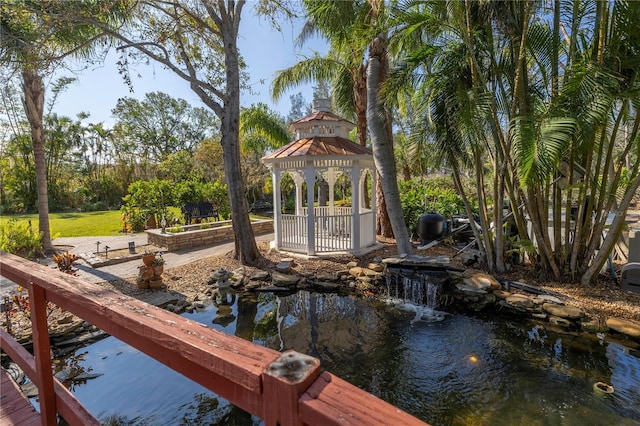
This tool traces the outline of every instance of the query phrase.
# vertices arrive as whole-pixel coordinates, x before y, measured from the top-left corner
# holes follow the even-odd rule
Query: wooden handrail
[[[281,353],[223,333],[133,298],[101,287],[78,278],[7,253],[0,251],[0,275],[28,289],[31,306],[35,359],[23,349],[5,332],[0,333],[0,345],[37,385],[40,393],[42,424],[46,424],[58,412],[71,424],[85,425],[97,423],[76,400],[73,404],[68,399],[76,399],[52,376],[46,317],[42,320],[46,302],[50,301],[173,369],[248,412],[264,419],[266,425],[337,424],[349,419],[352,424],[425,424],[387,403],[327,373],[320,374],[320,363],[317,359],[291,351]],[[347,403],[346,398],[355,403]]]

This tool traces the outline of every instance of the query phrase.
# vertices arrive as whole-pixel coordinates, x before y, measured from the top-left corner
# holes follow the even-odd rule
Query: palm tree
[[[540,272],[548,271],[558,280],[582,275],[582,282],[590,282],[608,256],[620,230],[626,208],[638,184],[635,179],[623,180],[622,158],[637,148],[637,96],[637,67],[631,66],[638,41],[629,25],[638,25],[640,16],[636,2],[554,2],[551,14],[533,2],[457,2],[417,1],[408,3],[400,15],[403,19],[396,37],[406,48],[401,67],[393,76],[412,83],[428,102],[416,102],[416,110],[421,110],[430,124],[417,130],[433,133],[442,155],[450,159],[456,180],[466,157],[474,169],[479,200],[493,199],[492,207],[480,205],[481,235],[476,235],[490,270],[503,270],[508,235],[503,234],[502,198],[508,197],[522,247],[532,248],[531,243],[535,238],[537,250],[530,253],[532,261]],[[599,244],[609,211],[617,213],[603,245]],[[620,130],[624,127],[631,129],[624,141],[620,141]],[[561,12],[570,22],[561,28],[558,17]],[[489,180],[485,178],[485,165],[490,167]],[[561,38],[562,29],[572,31]],[[563,216],[577,219],[562,221]]]
[[[30,125],[36,173],[39,220],[39,229],[42,236],[42,245],[44,250],[53,250],[49,226],[49,210],[43,121],[45,89],[42,77],[52,73],[56,66],[69,56],[86,57],[93,52],[96,46],[95,42],[105,34],[92,25],[71,23],[66,19],[78,14],[95,17],[93,18],[104,22],[119,23],[128,17],[127,2],[118,1],[90,2],[81,1],[69,2],[49,2],[8,0],[0,3],[0,60],[15,71],[20,72],[24,94],[24,105],[27,118]]]
[[[286,70],[280,72],[274,82],[272,92],[277,99],[286,89],[301,83],[313,80],[330,80],[334,91],[334,101],[340,113],[348,117],[356,115],[359,143],[365,146],[367,131],[367,69],[368,63],[366,59],[369,47],[377,34],[372,23],[384,10],[381,3],[375,1],[365,2],[332,1],[328,0],[316,1],[309,0],[304,3],[308,18],[300,38],[301,42],[311,35],[319,34],[329,39],[330,51],[326,58],[315,57],[307,59]],[[397,219],[403,215],[391,217],[386,201],[387,191],[394,198],[392,187],[398,192],[395,171],[395,163],[392,170],[383,172],[390,186],[383,191],[384,183],[383,179],[378,179],[378,234],[386,236],[395,236],[405,252],[409,250],[410,244],[405,223]],[[384,126],[390,146],[385,150],[384,161],[393,160],[391,125],[387,113]],[[391,207],[392,210],[402,210],[398,198]],[[389,164],[381,163],[381,167],[389,167]],[[386,56],[386,52],[381,52],[381,56]]]

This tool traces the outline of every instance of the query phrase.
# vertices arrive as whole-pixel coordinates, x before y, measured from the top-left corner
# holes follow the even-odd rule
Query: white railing
[[[283,214],[281,217],[281,226],[282,248],[291,250],[292,251],[297,251],[306,252],[307,246],[307,216]]]
[[[374,215],[372,211],[360,214],[360,247],[368,247],[376,242],[375,230],[373,221],[374,219]]]
[[[315,227],[316,231],[315,246],[316,252],[346,251],[351,250],[352,215],[334,215],[332,216],[321,216],[315,218]]]
[[[327,206],[322,206],[318,207],[314,207],[314,212],[315,216],[334,216],[352,215],[352,207],[334,206],[333,209],[333,214],[331,211],[331,207]],[[308,207],[302,207],[301,214],[306,216],[308,213]]]

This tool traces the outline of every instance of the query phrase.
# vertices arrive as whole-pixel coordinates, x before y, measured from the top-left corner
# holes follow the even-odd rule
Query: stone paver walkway
[[[96,248],[96,242],[100,241],[102,249],[106,244],[111,249],[127,248],[129,242],[135,242],[136,248],[147,244],[147,233],[139,233],[125,236],[79,237],[58,238],[53,241],[54,246],[69,246],[69,253],[76,254],[95,252]],[[83,261],[76,262],[77,273],[79,277],[89,282],[95,283],[133,277],[138,274],[138,268],[141,264],[140,258],[129,261],[98,268],[93,268]],[[166,262],[166,267],[170,268],[186,264],[207,257],[222,255],[234,250],[234,242],[230,241],[211,246],[200,247],[173,252],[164,252],[163,256]],[[13,293],[16,285],[0,276],[0,300],[4,295]],[[272,241],[274,237],[273,233],[256,236],[256,242]],[[44,262],[52,265],[53,261],[49,259]]]

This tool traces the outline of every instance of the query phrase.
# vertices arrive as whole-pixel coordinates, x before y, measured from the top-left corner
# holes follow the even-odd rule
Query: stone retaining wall
[[[177,233],[162,233],[160,229],[155,229],[147,230],[148,243],[159,247],[163,247],[170,251],[174,251],[218,243],[233,240],[234,236],[231,221],[223,221],[210,224],[212,228],[200,229],[202,225],[191,225],[183,227],[188,231]],[[273,232],[273,220],[257,220],[252,222],[253,231],[255,235]]]

